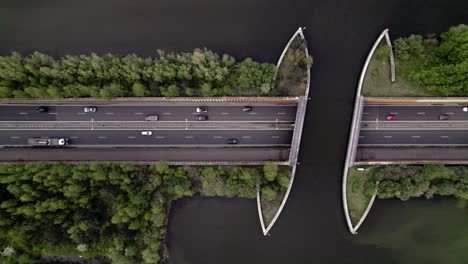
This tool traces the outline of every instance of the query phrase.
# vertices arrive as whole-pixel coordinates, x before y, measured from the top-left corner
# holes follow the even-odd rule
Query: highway
[[[400,104],[392,105],[373,105],[369,104],[364,106],[362,120],[366,121],[377,120],[385,120],[387,115],[392,114],[396,116],[396,120],[439,120],[439,115],[448,115],[450,120],[468,120],[468,112],[463,112],[462,110],[463,106],[455,105],[404,105]]]
[[[243,111],[244,105],[236,103],[198,105],[176,104],[119,104],[75,105],[63,103],[54,105],[12,105],[6,104],[0,105],[0,147],[23,147],[28,146],[28,138],[69,138],[69,145],[62,147],[67,149],[80,148],[108,148],[117,147],[160,148],[183,147],[187,148],[214,147],[269,147],[280,146],[285,147],[291,144],[297,108],[297,105],[270,104],[249,104],[251,111]],[[155,115],[159,116],[159,121],[145,121],[145,116]],[[197,106],[204,106],[208,109],[206,113],[196,113]],[[96,112],[84,112],[85,106],[92,106],[97,108]],[[208,121],[197,121],[196,117],[201,114],[208,116]],[[37,106],[45,106],[49,109],[45,112],[36,112]],[[230,139],[236,139],[238,144],[228,144]],[[142,135],[142,131],[151,131],[152,135]]]
[[[79,147],[90,146],[142,146],[146,147],[155,146],[162,146],[188,145],[192,146],[213,145],[219,145],[228,146],[228,139],[238,139],[238,144],[232,146],[240,146],[247,145],[251,146],[282,145],[287,145],[291,143],[293,130],[153,130],[151,136],[145,136],[141,135],[141,130],[0,130],[0,145],[5,146],[26,146],[28,138],[44,137],[65,138],[69,138],[71,147],[75,146]]]
[[[93,113],[85,113],[83,110],[86,105],[56,105],[48,106],[48,112],[42,113],[36,112],[37,105],[0,105],[0,121],[89,121],[92,119],[95,121],[143,121],[146,116],[153,115],[158,115],[160,121],[195,121],[198,114],[196,111],[197,105],[190,106],[184,105],[124,105],[113,104],[109,105],[97,105],[97,112]],[[207,106],[209,112],[200,114],[207,115],[210,121],[254,121],[265,120],[294,121],[297,109],[297,105],[252,105],[252,111],[247,112],[243,112],[243,105],[236,105],[229,104],[225,105],[219,105]]]
[[[363,111],[361,127],[358,144],[360,146],[376,146],[399,145],[468,145],[468,113],[461,110],[464,106],[456,105],[407,105],[398,104],[394,105],[365,105]],[[390,121],[386,121],[386,116],[390,114],[396,116],[396,120]],[[449,120],[439,120],[439,115],[447,115]]]

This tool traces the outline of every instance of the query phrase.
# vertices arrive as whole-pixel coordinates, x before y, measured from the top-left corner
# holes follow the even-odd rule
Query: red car
[[[393,115],[391,114],[386,116],[386,120],[389,121],[396,120],[396,115]]]

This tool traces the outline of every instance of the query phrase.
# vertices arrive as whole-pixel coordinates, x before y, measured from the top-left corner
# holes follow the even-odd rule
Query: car
[[[152,131],[143,131],[142,130],[141,135],[146,136],[151,136],[152,135]]]
[[[82,110],[86,113],[91,112],[95,112],[98,110],[96,109],[98,108],[94,107],[88,106],[90,107],[86,107]]]
[[[199,115],[195,118],[199,121],[204,121],[208,120],[208,116],[204,115]]]
[[[228,139],[227,143],[230,144],[238,144],[238,140],[233,138],[232,139]]]
[[[449,116],[444,114],[440,114],[442,115],[439,115],[439,120],[448,120],[449,118]]]
[[[158,116],[156,115],[149,115],[151,116],[146,116],[145,119],[145,121],[158,121]]]
[[[468,112],[468,106],[464,106],[462,109],[463,112]]]
[[[43,113],[48,112],[48,107],[44,106],[40,106],[36,108],[36,112]]]
[[[207,107],[203,106],[199,106],[201,107],[197,107],[196,110],[197,113],[206,113],[207,111]]]
[[[387,121],[391,121],[396,120],[396,115],[390,114],[391,115],[387,115],[386,118]]]
[[[244,106],[242,111],[244,112],[248,112],[252,111],[252,107],[250,106]]]

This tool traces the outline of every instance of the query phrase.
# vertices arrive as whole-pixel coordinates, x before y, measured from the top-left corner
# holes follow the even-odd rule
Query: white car
[[[91,112],[96,112],[97,110],[97,108],[95,107],[86,107],[82,110],[86,113]]]
[[[468,112],[468,106],[466,106],[462,108],[463,113],[464,112]]]
[[[196,110],[197,113],[206,113],[207,111],[207,107],[201,106],[199,107],[197,107]]]
[[[143,131],[142,130],[141,135],[146,136],[151,136],[152,135],[152,131]]]

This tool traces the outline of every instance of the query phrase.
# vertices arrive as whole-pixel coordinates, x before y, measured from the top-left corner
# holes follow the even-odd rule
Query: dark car
[[[228,144],[238,144],[238,140],[236,139],[228,139]]]
[[[250,106],[244,106],[242,111],[244,112],[248,112],[252,111],[252,107]]]
[[[36,108],[36,112],[45,113],[43,112],[48,112],[48,107],[44,106],[40,106]]]
[[[195,118],[199,121],[204,121],[208,120],[208,116],[204,115],[199,115]]]
[[[446,115],[443,114],[439,116],[439,120],[447,120],[450,118],[448,117],[450,116]]]

